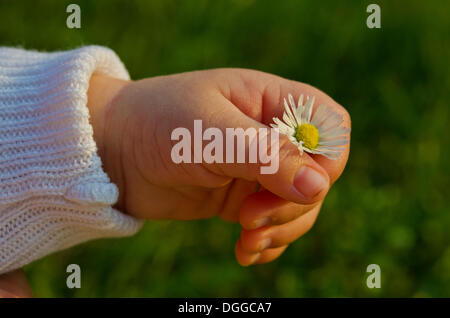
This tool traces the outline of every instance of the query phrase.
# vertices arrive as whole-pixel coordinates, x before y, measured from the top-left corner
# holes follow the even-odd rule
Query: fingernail
[[[297,190],[303,195],[305,199],[311,199],[327,188],[328,184],[328,180],[320,173],[314,169],[307,166],[303,166],[298,170],[294,179],[294,185]]]
[[[262,254],[258,253],[253,256],[249,265],[253,265],[254,263],[258,261],[261,256],[261,255]]]
[[[258,219],[253,222],[253,229],[255,229],[263,226],[268,224],[270,222],[270,218],[268,217],[265,217]]]
[[[260,243],[259,250],[261,251],[269,247],[272,243],[272,239],[270,238],[265,238],[267,239],[263,239]]]

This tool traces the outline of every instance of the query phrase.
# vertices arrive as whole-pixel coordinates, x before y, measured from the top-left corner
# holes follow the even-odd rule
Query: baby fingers
[[[247,230],[251,230],[259,228],[263,226],[272,225],[278,225],[290,222],[305,214],[321,204],[321,201],[315,204],[303,205],[287,201],[272,193],[266,190],[249,195],[246,199],[245,199],[241,207],[239,215],[239,220],[242,227]]]
[[[320,204],[309,212],[301,216],[290,222],[280,225],[265,226],[252,230],[247,230],[243,229],[235,250],[237,259],[239,263],[246,266],[257,263],[263,263],[275,259],[283,252],[285,247],[299,238],[309,231],[314,224],[320,209]]]

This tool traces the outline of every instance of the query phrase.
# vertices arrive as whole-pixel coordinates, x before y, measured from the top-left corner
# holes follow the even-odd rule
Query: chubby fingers
[[[264,190],[259,192],[251,194],[243,201],[239,214],[239,221],[243,228],[247,230],[251,230],[268,225],[277,225],[289,222],[308,212],[318,205],[320,205],[322,201],[316,203],[303,205],[285,200],[269,191]]]
[[[235,251],[236,257],[239,263],[244,266],[272,261],[280,255],[288,245],[302,236],[310,230],[314,223],[320,210],[320,203],[307,213],[287,223],[280,225],[265,226],[251,230],[242,229],[240,238],[236,245]]]
[[[284,252],[288,246],[284,246],[276,248],[270,248],[265,250],[260,253],[249,253],[244,250],[241,243],[241,240],[238,240],[235,247],[235,251],[236,257],[240,265],[244,266],[248,266],[254,264],[261,264],[270,262],[274,260],[280,256]]]

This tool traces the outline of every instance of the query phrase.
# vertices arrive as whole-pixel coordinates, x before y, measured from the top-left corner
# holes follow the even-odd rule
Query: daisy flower
[[[306,101],[303,105],[303,95],[300,95],[297,107],[291,94],[288,94],[289,105],[285,98],[284,101],[285,111],[283,115],[283,121],[278,118],[273,118],[274,124],[269,125],[273,128],[278,129],[279,133],[287,135],[292,142],[299,148],[301,156],[304,150],[309,153],[322,155],[330,159],[336,160],[344,149],[344,146],[350,142],[347,135],[351,130],[340,126],[343,122],[342,116],[335,112],[329,107],[323,104],[318,107],[314,114],[312,113],[315,97],[311,98],[307,97]]]

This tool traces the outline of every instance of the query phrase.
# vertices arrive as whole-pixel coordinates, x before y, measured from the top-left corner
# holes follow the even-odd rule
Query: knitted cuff
[[[91,75],[95,72],[123,79],[130,79],[127,71],[115,53],[105,47],[89,46],[70,51],[46,53],[9,48],[0,48],[0,274],[16,269],[48,254],[92,239],[104,237],[117,237],[131,235],[138,231],[143,222],[111,208],[118,198],[118,190],[103,171],[94,140],[87,107],[87,91]]]

